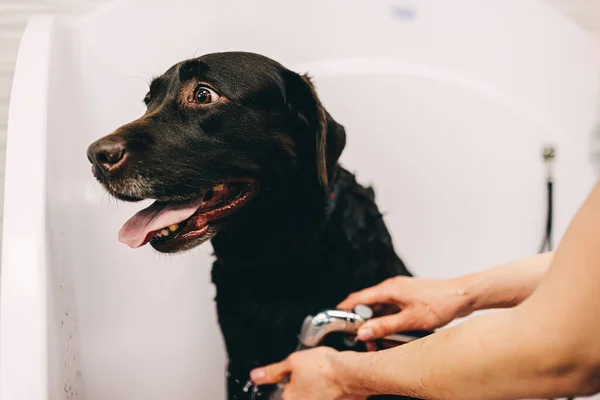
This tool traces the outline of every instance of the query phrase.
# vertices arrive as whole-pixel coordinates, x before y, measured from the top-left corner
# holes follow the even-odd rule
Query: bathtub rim
[[[0,278],[0,398],[15,400],[37,399],[43,400],[48,398],[48,330],[46,272],[47,265],[46,216],[46,173],[47,107],[51,55],[55,20],[52,15],[38,15],[30,19],[21,38],[17,56],[9,107],[4,198],[4,211],[2,249],[2,270]],[[26,153],[28,157],[17,157]]]

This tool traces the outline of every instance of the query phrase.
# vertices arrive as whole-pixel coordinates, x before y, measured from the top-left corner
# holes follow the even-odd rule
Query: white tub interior
[[[84,152],[89,143],[143,113],[142,98],[150,78],[185,58],[216,51],[243,50],[265,54],[295,70],[312,74],[324,104],[348,132],[348,146],[341,161],[366,184],[373,183],[399,253],[416,275],[438,277],[461,274],[536,252],[542,237],[545,214],[545,169],[540,156],[541,145],[552,143],[557,146],[555,237],[559,237],[596,179],[590,155],[590,138],[596,119],[596,63],[593,43],[578,28],[539,2],[521,0],[473,1],[352,1],[252,2],[122,1],[80,21],[39,18],[31,22],[20,50],[10,115],[5,210],[0,336],[0,395],[3,400],[81,399],[94,400],[223,399],[225,355],[214,312],[209,244],[186,255],[163,257],[146,248],[135,252],[117,242],[118,227],[141,205],[116,204],[94,181]],[[23,215],[30,211],[23,228]]]

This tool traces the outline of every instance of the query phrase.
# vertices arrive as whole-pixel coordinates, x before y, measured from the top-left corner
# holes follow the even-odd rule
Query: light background
[[[0,240],[2,233],[3,192],[6,143],[6,136],[8,109],[13,72],[20,38],[27,21],[31,15],[41,13],[61,13],[74,15],[87,13],[111,1],[109,0],[0,0]],[[597,37],[600,52],[600,0],[545,0],[590,33]]]

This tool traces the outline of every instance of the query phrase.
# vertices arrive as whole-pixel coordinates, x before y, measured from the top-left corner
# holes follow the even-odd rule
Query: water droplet
[[[248,381],[247,381],[243,389],[243,390],[246,394],[252,387],[252,391],[250,396],[250,400],[253,400],[258,396],[256,395],[260,396],[258,386],[254,385],[254,383],[250,380]]]

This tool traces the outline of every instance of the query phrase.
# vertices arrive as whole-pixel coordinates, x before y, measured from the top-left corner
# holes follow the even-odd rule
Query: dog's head
[[[275,199],[278,193],[293,190],[298,193],[319,188],[325,193],[332,171],[345,145],[345,131],[322,106],[308,77],[300,75],[265,57],[252,53],[231,52],[211,54],[178,63],[153,81],[144,100],[148,108],[142,116],[89,146],[88,155],[95,176],[111,195],[125,201],[156,200],[151,206],[139,212],[126,223],[119,234],[120,240],[133,248],[149,243],[159,252],[172,252],[192,248],[209,239],[230,221],[240,218],[253,205],[266,198]]]

